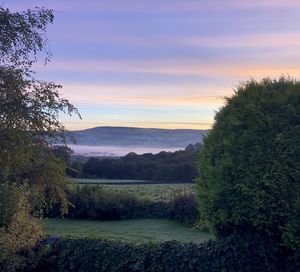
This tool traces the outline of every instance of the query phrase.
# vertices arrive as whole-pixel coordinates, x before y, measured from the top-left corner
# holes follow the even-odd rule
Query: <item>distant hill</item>
[[[106,126],[104,127],[97,127],[89,129],[77,131],[72,131],[72,133],[75,138],[78,145],[101,146],[111,146],[134,147],[138,146],[141,147],[186,147],[187,145],[202,142],[203,135],[208,132],[205,130],[179,129],[164,129],[124,127],[112,127]]]

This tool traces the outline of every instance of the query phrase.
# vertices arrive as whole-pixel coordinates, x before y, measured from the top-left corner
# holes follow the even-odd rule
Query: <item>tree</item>
[[[37,53],[43,51],[46,53],[46,61],[50,59],[51,54],[49,50],[47,50],[47,39],[45,32],[49,23],[52,23],[54,18],[52,10],[41,8],[37,8],[34,10],[28,10],[24,12],[10,12],[10,10],[0,7],[0,38],[1,36],[0,45],[0,64],[5,66],[10,65],[29,70],[33,62],[37,61]]]
[[[65,141],[66,133],[64,126],[59,122],[58,117],[60,112],[79,115],[77,109],[67,100],[60,97],[59,90],[61,86],[52,82],[44,82],[35,79],[32,65],[37,59],[37,52],[46,52],[45,62],[49,60],[50,54],[46,47],[47,43],[45,32],[48,24],[53,22],[53,14],[51,10],[40,9],[28,10],[22,13],[11,12],[7,9],[0,8],[0,137],[0,245],[1,249],[0,258],[0,271],[14,271],[21,270],[27,261],[32,249],[42,237],[41,227],[33,214],[33,207],[42,209],[49,208],[54,205],[59,205],[61,214],[66,213],[68,209],[67,191],[68,185],[65,175],[65,167],[61,160],[56,157],[52,149],[53,143],[58,139]]]
[[[300,116],[300,82],[283,77],[278,80],[266,78],[259,82],[252,80],[240,85],[233,96],[226,99],[226,105],[216,114],[214,126],[205,138],[199,161],[198,193],[202,215],[210,224],[219,237],[224,237],[237,230],[245,231],[252,229],[276,239],[287,246],[299,250],[300,236]]]
[[[45,32],[48,24],[53,22],[53,11],[43,9],[28,10],[22,13],[17,12],[13,13],[6,9],[0,8],[0,21],[1,25],[0,32],[0,52],[1,56],[0,63],[0,170],[0,184],[6,182],[19,184],[28,183],[40,199],[40,203],[53,203],[62,202],[62,212],[66,211],[67,206],[65,174],[64,167],[52,152],[51,147],[57,139],[66,140],[66,131],[63,125],[59,122],[58,117],[60,112],[79,115],[77,109],[66,99],[61,98],[59,92],[61,86],[52,82],[45,82],[34,79],[31,69],[33,62],[37,61],[37,52],[46,52],[46,61],[50,56],[50,52],[46,49],[47,43]]]

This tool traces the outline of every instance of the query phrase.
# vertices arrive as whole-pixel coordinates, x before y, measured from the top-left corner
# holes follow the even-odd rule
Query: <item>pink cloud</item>
[[[120,105],[132,107],[143,107],[141,108],[150,107],[175,107],[182,106],[180,107],[191,106],[212,107],[219,107],[224,103],[223,96],[215,96],[201,94],[201,89],[197,89],[194,85],[194,94],[189,90],[186,91],[178,89],[175,92],[176,87],[168,87],[168,92],[162,87],[153,86],[149,87],[145,86],[138,87],[116,86],[86,85],[65,84],[61,92],[63,96],[71,99],[73,103],[78,104],[98,105],[102,104],[113,105]],[[227,92],[228,96],[232,91]]]

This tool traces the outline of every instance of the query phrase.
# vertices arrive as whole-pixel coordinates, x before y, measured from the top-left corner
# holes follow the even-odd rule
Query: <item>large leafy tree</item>
[[[66,136],[66,131],[64,127],[59,121],[58,117],[60,112],[79,115],[77,109],[66,99],[61,98],[59,92],[61,86],[52,82],[45,82],[35,79],[32,69],[32,64],[37,61],[37,54],[43,51],[46,55],[45,60],[48,61],[51,54],[47,49],[47,39],[45,33],[48,24],[53,22],[53,11],[40,8],[23,12],[12,12],[7,9],[0,8],[0,118],[0,184],[6,182],[19,184],[28,183],[33,190],[37,192],[41,203],[61,203],[63,213],[67,207],[65,190],[66,186],[64,175],[64,167],[59,159],[55,157],[51,149],[53,143],[59,138],[64,141]]]
[[[67,100],[60,97],[59,90],[61,86],[52,82],[45,82],[35,79],[32,69],[32,64],[37,61],[37,55],[40,51],[45,53],[45,61],[47,62],[51,54],[47,49],[47,39],[45,33],[48,24],[53,22],[53,11],[44,9],[28,10],[24,12],[12,12],[7,9],[0,8],[0,245],[1,249],[0,260],[0,271],[14,271],[21,270],[29,258],[27,256],[42,236],[41,228],[36,219],[32,217],[33,206],[44,208],[59,205],[62,214],[67,212],[68,207],[67,194],[67,182],[65,178],[65,167],[62,161],[57,158],[52,150],[52,143],[59,139],[64,141],[66,136],[65,127],[58,121],[59,113],[78,114],[77,109]]]
[[[211,225],[218,236],[224,237],[238,230],[242,232],[254,230],[269,236],[292,248],[300,248],[300,106],[300,82],[285,78],[274,80],[267,78],[259,82],[252,80],[240,85],[233,96],[226,99],[226,105],[216,114],[214,126],[205,139],[199,162],[200,176],[198,180],[199,198],[203,216]]]

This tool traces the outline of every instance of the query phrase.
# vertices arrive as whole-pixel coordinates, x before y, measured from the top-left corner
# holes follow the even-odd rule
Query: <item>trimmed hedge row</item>
[[[247,272],[259,271],[280,272],[294,272],[299,271],[300,267],[299,260],[299,253],[290,252],[285,249],[278,248],[274,242],[257,234],[248,234],[246,235],[235,235],[221,241],[211,241],[202,244],[186,243],[181,243],[174,241],[166,242],[158,244],[145,244],[137,245],[121,242],[117,242],[101,240],[70,240],[66,239],[60,240],[50,247],[47,254],[42,258],[38,266],[35,270],[29,271],[42,271],[46,272],[61,271],[83,271],[87,272],[102,271],[111,272],[115,271],[122,272],[146,271],[159,272],[190,272],[194,271],[211,272],[238,272],[242,271]]]

